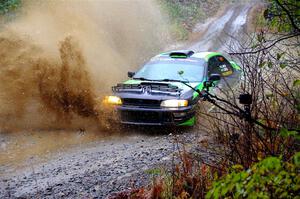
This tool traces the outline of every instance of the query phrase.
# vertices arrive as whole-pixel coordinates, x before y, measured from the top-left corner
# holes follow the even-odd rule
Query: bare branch
[[[252,51],[240,52],[233,52],[227,54],[233,55],[237,55],[250,54],[254,54],[267,50],[271,48],[276,44],[284,40],[295,37],[300,36],[300,32],[297,32],[299,33],[295,33],[284,37],[282,37],[278,39],[268,46],[257,50]]]

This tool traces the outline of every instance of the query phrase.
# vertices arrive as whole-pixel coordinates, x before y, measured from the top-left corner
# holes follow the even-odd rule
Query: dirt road
[[[152,176],[148,173],[149,169],[158,168],[161,166],[172,163],[173,155],[178,152],[175,140],[179,140],[186,143],[198,145],[199,140],[205,139],[205,135],[190,132],[186,132],[182,134],[174,135],[165,133],[165,134],[150,135],[144,131],[141,131],[137,134],[129,134],[122,136],[121,140],[119,136],[110,136],[94,142],[85,145],[84,147],[80,146],[61,151],[48,157],[49,161],[45,160],[39,162],[35,162],[31,165],[11,173],[8,173],[2,170],[0,182],[0,198],[28,198],[32,197],[51,198],[59,198],[57,197],[70,198],[78,197],[87,198],[104,198],[114,192],[129,189],[135,186],[145,185],[150,182]],[[205,159],[209,159],[210,157],[207,151],[199,151]]]

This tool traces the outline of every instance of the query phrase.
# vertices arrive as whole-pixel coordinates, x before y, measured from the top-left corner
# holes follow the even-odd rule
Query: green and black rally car
[[[214,81],[215,85],[219,83],[220,78],[229,78],[235,75],[240,69],[238,65],[232,61],[228,61],[221,53],[215,52],[200,52],[196,53],[192,51],[181,50],[183,51],[173,51],[160,54],[154,57],[139,70],[136,72],[128,72],[128,75],[131,79],[112,87],[113,95],[105,97],[105,102],[114,106],[122,124],[149,125],[166,125],[189,126],[193,126],[195,122],[195,108],[201,96],[199,94],[204,88],[204,84],[208,81]]]

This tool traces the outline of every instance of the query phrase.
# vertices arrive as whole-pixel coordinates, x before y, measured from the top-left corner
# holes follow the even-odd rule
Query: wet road
[[[38,197],[47,198],[59,197],[68,198],[78,197],[87,198],[104,198],[114,192],[128,189],[134,186],[139,186],[144,185],[150,182],[152,176],[146,171],[152,168],[158,168],[167,164],[171,164],[174,155],[178,152],[177,147],[177,140],[184,143],[188,143],[185,147],[194,146],[199,146],[198,142],[208,137],[206,135],[186,131],[185,133],[176,135],[164,133],[159,135],[133,134],[121,137],[117,136],[110,136],[84,145],[84,147],[80,145],[53,153],[49,153],[47,159],[33,160],[29,158],[27,166],[20,169],[14,170],[2,168],[1,172],[0,187],[0,198]],[[198,151],[207,161],[211,158],[207,150]]]

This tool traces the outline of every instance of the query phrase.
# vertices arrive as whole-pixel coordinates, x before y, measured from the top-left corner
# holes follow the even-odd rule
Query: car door
[[[233,68],[228,60],[227,61],[224,57],[220,55],[218,55],[211,57],[208,61],[208,75],[216,73],[221,75],[222,77],[226,77],[232,75],[233,73]]]

